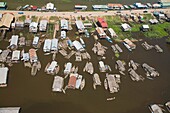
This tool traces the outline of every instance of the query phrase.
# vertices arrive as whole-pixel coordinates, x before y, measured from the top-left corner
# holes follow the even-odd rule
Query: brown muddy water
[[[8,86],[5,88],[0,88],[0,107],[15,106],[20,106],[21,108],[20,113],[85,113],[150,113],[147,105],[154,103],[159,103],[163,104],[169,100],[170,100],[170,82],[169,84],[170,76],[170,46],[166,44],[164,39],[148,39],[144,37],[138,33],[134,34],[135,39],[142,38],[151,44],[158,44],[165,51],[162,53],[157,53],[156,50],[145,51],[140,44],[143,42],[136,42],[137,46],[136,50],[130,52],[124,47],[122,43],[118,43],[124,51],[118,59],[123,60],[127,63],[131,59],[141,64],[145,62],[154,67],[160,73],[160,77],[158,77],[153,80],[146,79],[142,82],[136,82],[132,81],[127,73],[128,66],[126,64],[126,75],[121,77],[120,91],[118,93],[112,94],[105,90],[103,84],[93,91],[92,79],[92,75],[87,74],[82,71],[86,62],[86,61],[79,62],[75,62],[75,57],[73,56],[68,60],[62,57],[61,54],[57,54],[56,60],[60,66],[60,71],[58,75],[63,76],[64,63],[70,61],[75,65],[80,67],[78,73],[82,75],[86,80],[86,86],[82,91],[78,90],[72,90],[70,89],[66,90],[66,94],[60,93],[53,93],[52,90],[53,76],[44,73],[44,69],[47,63],[52,61],[52,55],[46,56],[45,57],[41,47],[37,52],[39,59],[42,63],[42,67],[40,72],[38,72],[36,76],[31,76],[31,69],[25,68],[23,62],[21,62],[18,64],[14,64],[10,69],[8,77]],[[98,60],[96,55],[91,50],[95,41],[92,37],[88,38],[84,38],[86,45],[86,50],[90,53],[92,57],[91,62],[93,63],[95,70],[100,76],[102,84],[105,78],[105,73],[100,73],[98,67]],[[105,63],[110,65],[112,69],[112,73],[118,73],[118,71],[114,69],[116,58],[113,58],[114,54],[111,50],[110,44],[105,40],[99,40],[102,44],[108,47],[106,54],[106,58],[104,61]],[[0,49],[5,49],[10,43],[6,41],[0,41]],[[26,32],[26,30],[17,30],[12,33],[7,33],[7,38],[11,38],[11,34],[19,34],[19,32]],[[145,77],[144,71],[141,67],[136,71]],[[72,39],[75,37],[74,32],[70,31],[68,33]],[[105,100],[109,97],[116,97],[116,99],[112,101]],[[68,82],[68,78],[64,81],[66,85]],[[25,47],[26,51],[27,50],[32,47]],[[21,50],[23,48],[18,48]]]

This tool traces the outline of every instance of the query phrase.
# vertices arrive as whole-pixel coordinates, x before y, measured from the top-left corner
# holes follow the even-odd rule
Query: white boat
[[[162,109],[156,104],[152,104],[154,105],[150,105],[149,108],[151,112],[152,113],[163,113]]]
[[[83,39],[81,38],[80,37],[80,41],[83,47],[85,47],[85,43]]]
[[[82,91],[85,86],[85,79],[83,79],[80,86],[80,88]]]
[[[170,112],[170,101],[165,104],[165,105],[168,111]]]
[[[130,51],[132,51],[131,47],[127,44],[124,42],[123,41],[124,46]]]
[[[108,89],[108,85],[107,80],[106,78],[104,81],[104,86],[106,90]]]
[[[78,75],[76,82],[76,89],[79,89],[82,81],[82,75]]]
[[[46,53],[43,55],[48,55],[52,53]]]
[[[106,101],[110,101],[115,99],[115,97],[111,97],[106,99],[108,100]]]

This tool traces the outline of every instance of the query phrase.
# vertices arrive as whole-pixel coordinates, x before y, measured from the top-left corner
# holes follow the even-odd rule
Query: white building
[[[36,33],[38,29],[38,23],[34,22],[31,22],[29,26],[29,32],[33,32]]]
[[[33,40],[32,44],[35,48],[37,46],[39,41],[39,37],[35,36]]]
[[[43,50],[45,52],[50,52],[51,48],[51,40],[50,39],[46,39],[44,43]]]
[[[65,19],[61,19],[60,23],[61,25],[61,30],[69,30],[68,21]]]
[[[52,51],[58,51],[58,39],[52,39],[51,50]]]
[[[66,38],[66,31],[61,31],[61,37],[62,39]]]
[[[121,25],[123,31],[130,31],[131,29],[130,25],[126,23],[125,23]]]
[[[54,8],[54,4],[50,2],[51,3],[47,3],[46,5],[46,9],[49,10],[53,10]]]
[[[76,21],[75,21],[77,28],[79,32],[80,33],[84,32],[85,28],[83,22],[79,20],[78,20]]]
[[[55,76],[54,79],[52,87],[52,91],[61,92],[62,92],[63,87],[64,83],[64,78],[59,76]]]
[[[18,50],[16,50],[12,52],[12,61],[18,61],[20,58],[20,51]]]
[[[48,22],[47,20],[41,20],[40,23],[39,27],[39,31],[46,31]]]
[[[4,68],[0,68],[0,87],[6,87],[7,85],[7,78],[8,70],[10,70],[6,67],[2,67]]]
[[[57,62],[56,61],[52,61],[50,65],[47,69],[48,74],[49,73],[53,73],[56,68],[57,64]]]
[[[10,42],[10,47],[13,48],[17,48],[18,46],[18,40],[19,36],[17,35],[12,35]]]
[[[108,6],[106,5],[92,5],[92,8],[95,10],[108,10]]]
[[[75,40],[74,42],[73,40],[73,44],[75,48],[79,51],[84,51],[84,49],[82,45],[79,41]]]
[[[72,64],[73,63],[68,62],[65,67],[64,72],[65,75],[69,74],[71,72]]]

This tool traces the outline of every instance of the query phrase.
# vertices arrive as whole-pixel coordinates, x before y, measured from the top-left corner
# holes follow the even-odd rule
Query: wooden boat
[[[77,73],[78,71],[78,66],[77,66],[74,71],[74,73]]]
[[[82,91],[85,86],[85,79],[83,79],[80,86],[80,88]]]
[[[162,109],[156,104],[152,104],[154,105],[150,105],[149,108],[151,112],[152,113],[163,113]]]
[[[170,101],[166,103],[165,104],[165,105],[168,111],[170,112]]]
[[[85,47],[85,43],[83,39],[81,38],[80,37],[80,41],[83,47]]]
[[[35,76],[37,72],[37,63],[33,63],[33,65],[31,71],[31,75]]]
[[[46,53],[43,55],[48,55],[52,53]]]
[[[108,89],[108,85],[107,80],[106,78],[104,81],[104,86],[106,90]]]
[[[115,97],[111,97],[106,99],[108,100],[106,101],[110,101],[115,99]]]

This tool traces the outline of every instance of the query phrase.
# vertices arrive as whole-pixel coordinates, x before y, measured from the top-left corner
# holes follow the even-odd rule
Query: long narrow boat
[[[44,72],[47,72],[47,69],[50,65],[50,63],[48,63],[45,68]]]
[[[106,90],[108,89],[108,85],[107,80],[106,78],[104,81],[104,86]]]
[[[131,47],[127,44],[124,42],[123,41],[124,46],[130,51],[132,51]]]
[[[149,108],[151,112],[152,113],[163,113],[162,109],[156,104],[152,104],[154,105],[150,105]]]
[[[165,105],[168,111],[170,112],[170,101],[166,103],[165,104]]]
[[[33,63],[33,65],[31,71],[31,75],[35,76],[37,72],[37,63]]]
[[[85,86],[85,79],[83,79],[80,86],[80,88],[82,91]]]

